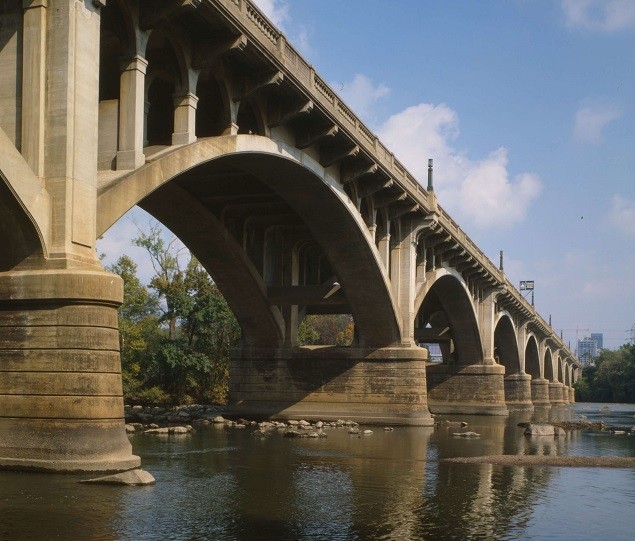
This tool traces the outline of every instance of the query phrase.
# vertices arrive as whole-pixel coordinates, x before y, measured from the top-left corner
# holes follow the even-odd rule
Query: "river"
[[[327,439],[284,439],[278,432],[264,438],[251,436],[252,429],[230,429],[214,425],[199,427],[194,434],[177,436],[134,434],[130,436],[134,452],[142,457],[142,465],[156,477],[156,485],[144,487],[121,487],[78,484],[79,476],[0,472],[0,539],[129,540],[378,540],[382,539],[417,540],[475,539],[498,540],[629,540],[635,537],[635,469],[526,467],[450,464],[439,461],[446,457],[500,454],[531,454],[635,456],[635,436],[576,430],[561,438],[526,438],[516,424],[533,416],[527,412],[512,412],[508,418],[465,416],[450,418],[468,422],[467,429],[481,434],[479,439],[455,438],[453,428],[398,428],[388,431],[372,426],[373,435],[350,436],[345,428],[327,430]],[[602,405],[581,403],[533,413],[536,420],[575,420],[584,415],[591,421],[603,419],[607,424],[635,426],[635,405],[609,405],[611,412],[601,411]]]

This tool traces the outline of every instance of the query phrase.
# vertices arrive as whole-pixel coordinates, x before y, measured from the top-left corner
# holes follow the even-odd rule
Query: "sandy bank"
[[[444,458],[442,462],[469,464],[489,464],[519,466],[542,466],[565,467],[586,467],[635,468],[635,457],[615,457],[607,456],[597,457],[575,456],[552,456],[530,455],[489,455],[491,456]]]

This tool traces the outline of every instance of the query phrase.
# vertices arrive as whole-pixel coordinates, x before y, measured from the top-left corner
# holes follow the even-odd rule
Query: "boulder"
[[[549,424],[531,424],[523,431],[524,435],[529,436],[553,436],[556,434],[555,427]]]
[[[157,428],[149,429],[144,432],[146,434],[168,434],[169,432],[169,428],[165,427],[161,428]]]
[[[348,431],[349,434],[359,434],[360,432],[359,428],[355,427],[351,427]]]
[[[136,430],[134,426],[130,424],[126,424],[125,427],[127,433],[134,433]]]
[[[79,481],[82,483],[100,484],[123,485],[134,486],[155,484],[155,479],[149,472],[139,469],[135,469],[115,474]]]

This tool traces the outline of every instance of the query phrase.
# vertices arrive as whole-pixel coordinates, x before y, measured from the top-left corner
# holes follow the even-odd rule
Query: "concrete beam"
[[[387,217],[389,221],[400,217],[404,215],[409,213],[418,211],[420,207],[417,203],[408,202],[401,204],[394,204],[389,206],[387,214]]]
[[[269,127],[271,128],[283,125],[297,118],[305,116],[311,113],[314,109],[314,103],[312,100],[309,100],[288,105],[285,108],[281,107],[274,112],[272,114],[268,123]]]
[[[354,181],[365,176],[372,175],[376,174],[379,170],[379,166],[375,163],[368,165],[364,164],[364,165],[353,168],[347,168],[343,173],[340,180],[342,184],[346,184]]]
[[[185,12],[194,10],[201,5],[202,0],[170,0],[160,3],[155,0],[141,0],[139,6],[140,17],[139,18],[139,23],[142,30],[150,30],[163,20],[170,19],[178,16]]]
[[[380,179],[366,182],[362,184],[358,187],[357,193],[360,198],[366,197],[385,189],[392,187],[394,184],[394,180],[390,178],[386,179]]]
[[[226,40],[220,42],[214,41],[205,41],[194,49],[192,61],[192,68],[196,70],[205,69],[226,54],[240,52],[246,49],[248,43],[248,39],[243,33],[236,37],[234,36]]]
[[[430,343],[449,343],[452,339],[449,326],[441,328],[416,328],[414,335],[417,342]]]
[[[374,197],[374,204],[376,208],[382,208],[394,203],[406,200],[407,196],[407,192],[395,191],[391,191],[393,192],[378,195]]]
[[[332,125],[324,129],[303,131],[296,134],[296,147],[299,149],[305,149],[325,139],[335,137],[339,131],[339,127],[335,125]]]
[[[243,90],[232,98],[234,102],[240,102],[263,88],[269,86],[277,86],[281,84],[284,79],[284,75],[280,70],[263,75],[257,76],[251,79],[245,80],[243,83]]]
[[[338,281],[319,285],[306,285],[284,286],[275,287],[271,286],[267,288],[267,299],[270,305],[305,305],[309,304],[313,305],[326,304],[341,304],[344,299],[341,294],[336,294],[342,288]]]
[[[360,151],[360,147],[356,145],[355,146],[342,148],[331,148],[322,150],[320,154],[320,162],[323,167],[328,167],[344,159],[357,156]]]

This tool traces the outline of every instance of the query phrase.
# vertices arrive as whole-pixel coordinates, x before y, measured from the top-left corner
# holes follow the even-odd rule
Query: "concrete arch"
[[[240,321],[241,317],[249,319],[239,308],[245,306],[246,289],[252,293],[246,305],[269,321],[269,333],[257,330],[255,317],[250,340],[261,341],[278,325],[267,304],[265,284],[248,260],[241,246],[227,238],[211,211],[187,194],[181,183],[171,182],[190,173],[199,175],[229,167],[251,175],[270,188],[286,201],[304,221],[328,258],[341,282],[357,326],[361,346],[378,347],[399,343],[402,338],[400,322],[387,277],[381,266],[365,224],[339,183],[315,161],[294,147],[259,136],[239,135],[205,139],[167,152],[134,172],[122,176],[99,191],[98,203],[97,236],[101,235],[130,208],[138,203],[174,231],[193,251],[214,277]],[[197,245],[194,239],[202,230],[196,220],[201,220],[210,227],[209,234],[219,252],[209,257],[203,256],[209,245]],[[237,265],[233,268],[221,265],[222,257],[227,257]],[[237,284],[237,271],[247,285]]]
[[[541,374],[538,343],[536,337],[532,334],[528,334],[525,346],[525,369],[526,373],[530,374],[533,380],[541,379]]]
[[[511,316],[507,313],[499,313],[495,324],[494,337],[494,356],[498,363],[504,365],[506,375],[521,373],[521,367],[515,328]]]
[[[558,356],[557,359],[557,381],[561,383],[564,383],[564,373],[563,367],[565,362],[564,359],[563,359]]]
[[[7,260],[22,261],[28,253],[41,252],[43,256],[48,256],[51,223],[50,222],[50,195],[3,130],[0,128],[0,188],[1,192],[0,203],[0,227],[7,238],[2,239],[3,252],[11,251],[13,255],[7,256]],[[22,231],[21,235],[14,238],[12,229],[15,225],[15,231]],[[4,266],[10,264],[5,261]]]
[[[182,93],[190,90],[190,83],[188,73],[190,62],[189,55],[187,51],[188,47],[184,44],[179,32],[175,32],[173,28],[165,25],[161,25],[150,31],[146,46],[146,56],[149,62],[148,67],[148,74],[150,74],[153,68],[150,56],[150,50],[154,40],[159,40],[163,38],[169,45],[176,61],[177,75],[174,79],[175,83],[175,93]],[[174,71],[170,69],[170,74],[174,76]]]
[[[415,302],[415,313],[425,320],[428,316],[441,310],[446,314],[454,344],[454,351],[451,361],[459,365],[466,366],[483,362],[483,349],[473,302],[465,283],[460,275],[452,269],[442,268],[427,273],[426,278],[417,294]]]
[[[556,382],[555,376],[554,365],[554,361],[552,353],[550,349],[546,347],[543,361],[544,365],[543,373],[545,378],[550,382]]]

